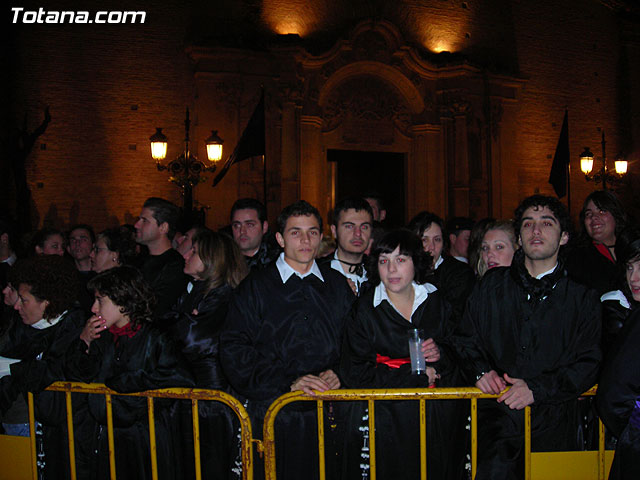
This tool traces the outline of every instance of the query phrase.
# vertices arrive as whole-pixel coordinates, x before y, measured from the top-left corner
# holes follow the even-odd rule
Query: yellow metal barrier
[[[257,445],[257,450],[264,453],[266,480],[276,480],[275,451],[275,419],[280,410],[288,404],[299,401],[316,402],[317,406],[319,463],[318,467],[321,480],[325,478],[324,416],[323,411],[325,401],[368,401],[369,419],[370,479],[376,480],[375,401],[417,400],[419,404],[421,466],[421,479],[426,479],[426,400],[470,399],[471,421],[471,472],[474,479],[477,468],[477,399],[495,398],[499,395],[484,394],[476,388],[398,389],[336,390],[309,396],[301,392],[288,393],[275,400],[266,413],[263,428],[263,441],[252,438],[252,426],[247,412],[238,400],[224,392],[211,390],[175,388],[128,394],[119,394],[100,384],[88,384],[68,382],[57,382],[47,389],[66,393],[67,419],[71,478],[75,480],[75,441],[73,433],[73,406],[71,400],[71,393],[101,394],[105,395],[111,479],[116,479],[115,452],[113,433],[112,395],[146,397],[148,404],[152,470],[153,478],[157,478],[157,453],[155,447],[154,398],[191,399],[193,425],[195,470],[197,479],[201,480],[198,402],[202,400],[223,402],[234,411],[240,422],[241,430],[241,454],[244,480],[253,480],[253,442]],[[605,480],[613,457],[613,451],[605,451],[603,423],[599,422],[599,449],[595,451],[561,452],[531,452],[531,410],[528,406],[525,410],[525,480],[551,480],[555,478],[587,480]],[[30,450],[31,456],[30,469],[21,471],[21,478],[37,480],[37,454],[36,447],[33,394],[28,394],[30,429],[30,438],[18,439],[6,436],[2,445],[10,445],[20,449],[15,456],[16,461],[20,458],[20,452]],[[597,389],[593,387],[583,395],[592,397]],[[18,475],[3,477],[0,471],[0,480],[6,478],[17,479]]]
[[[369,411],[369,446],[370,464],[369,475],[371,480],[376,480],[375,426],[375,401],[418,400],[420,405],[420,422],[421,480],[426,479],[426,425],[425,400],[442,400],[469,399],[471,404],[471,462],[472,478],[476,477],[477,465],[477,399],[496,398],[500,395],[485,394],[476,388],[436,388],[434,389],[369,389],[328,391],[312,396],[299,392],[288,393],[275,400],[265,415],[263,440],[266,480],[276,480],[275,446],[275,418],[282,408],[291,403],[301,401],[317,402],[318,418],[319,471],[321,480],[325,480],[324,457],[324,439],[322,423],[322,407],[324,401],[368,401]],[[525,413],[525,480],[550,480],[554,478],[589,480],[604,480],[612,459],[613,452],[604,452],[604,427],[599,421],[599,450],[595,452],[588,451],[572,452],[531,452],[531,408],[526,406]],[[572,473],[577,476],[567,476],[568,458],[574,460],[574,464],[583,466]],[[595,386],[582,395],[587,396],[595,395]],[[558,465],[562,476],[553,477],[553,472],[558,475]],[[594,465],[595,469],[589,467],[589,461]],[[595,474],[590,474],[593,469]]]
[[[222,391],[201,389],[179,388],[163,389],[136,393],[124,394],[118,393],[100,384],[89,384],[70,382],[56,382],[46,390],[64,392],[66,397],[69,453],[72,480],[76,480],[75,455],[75,442],[73,431],[71,393],[95,394],[104,395],[106,404],[109,451],[109,459],[111,479],[116,480],[114,435],[113,434],[112,395],[143,397],[147,398],[152,474],[154,480],[158,478],[158,473],[153,398],[159,398],[191,400],[192,408],[194,447],[194,460],[196,468],[196,479],[201,480],[199,437],[199,425],[198,402],[203,400],[220,402],[232,409],[240,421],[241,433],[241,456],[243,468],[242,475],[243,480],[253,480],[253,457],[252,444],[255,442],[259,444],[257,449],[261,451],[261,443],[252,438],[252,426],[248,415],[242,404],[234,397]],[[31,459],[33,480],[37,480],[37,457],[35,437],[35,429],[33,396],[30,392],[28,397],[30,426]]]

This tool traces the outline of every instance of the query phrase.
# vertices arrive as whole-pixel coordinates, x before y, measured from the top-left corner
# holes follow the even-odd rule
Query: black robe
[[[516,265],[510,267],[496,268],[489,271],[475,288],[469,299],[459,334],[456,338],[458,353],[471,385],[485,373],[494,370],[501,376],[506,372],[513,378],[523,378],[535,396],[532,408],[532,449],[545,451],[575,450],[579,447],[577,439],[578,424],[577,397],[596,383],[601,356],[600,344],[601,326],[600,304],[595,291],[573,281],[562,272],[551,292],[537,301],[527,299],[528,292],[515,280]],[[510,479],[523,477],[523,456],[524,410],[513,410],[494,399],[478,401],[478,471],[476,479]]]
[[[225,328],[221,336],[221,360],[223,369],[233,388],[248,401],[247,409],[252,420],[254,436],[260,436],[265,413],[272,402],[278,397],[290,391],[291,384],[299,377],[308,374],[318,374],[328,369],[337,372],[345,317],[355,297],[344,277],[330,268],[320,267],[324,282],[312,274],[302,279],[293,274],[284,285],[275,262],[262,270],[252,272],[234,292]],[[307,479],[318,478],[317,461],[317,420],[315,403],[299,402],[286,407],[276,418],[276,466],[279,479],[299,479],[302,471]],[[255,455],[257,479],[260,474],[260,463]]]
[[[174,343],[167,335],[150,325],[145,325],[132,337],[121,336],[116,343],[112,334],[105,330],[99,338],[92,342],[88,354],[86,344],[80,339],[67,351],[66,366],[68,380],[101,383],[116,391],[126,393],[173,387],[193,387],[193,379]],[[114,440],[117,478],[135,480],[151,478],[147,402],[145,398],[113,396]],[[175,410],[177,403],[168,399],[155,399],[154,406],[159,479],[180,479],[181,471],[180,457],[175,441],[180,435]],[[110,479],[106,409],[104,395],[91,394],[87,396],[88,407],[94,427],[91,433],[81,437],[77,437],[75,441],[91,446],[91,458],[78,459],[80,463],[86,462],[92,465],[90,478]]]
[[[600,296],[605,293],[619,288],[620,274],[617,265],[599,252],[591,240],[587,243],[578,245],[569,250],[566,256],[565,265],[569,276],[576,281],[596,290]]]
[[[443,261],[435,271],[428,277],[426,281],[436,286],[441,293],[451,306],[453,315],[452,319],[457,322],[461,320],[467,300],[475,284],[475,275],[469,265],[450,256],[444,256]]]
[[[410,363],[394,369],[382,363],[376,363],[377,354],[395,359],[409,357],[407,330],[414,328],[425,329],[426,338],[433,338],[441,349],[441,359],[434,366],[441,377],[437,382],[437,387],[461,386],[462,381],[451,351],[450,340],[454,327],[451,321],[451,308],[438,291],[433,292],[415,311],[409,323],[385,300],[374,309],[373,304],[375,289],[371,289],[358,299],[352,310],[346,329],[340,372],[345,388],[428,388],[427,375],[412,375]],[[417,401],[380,401],[375,403],[377,478],[383,480],[420,478],[419,429],[419,406]],[[465,421],[469,411],[468,402],[448,401],[426,401],[427,477],[437,479],[462,479],[464,474],[465,446]],[[347,431],[343,478],[361,478],[361,463],[368,464],[361,456],[363,437],[358,428],[364,426],[362,420],[366,404],[359,402],[352,405]]]
[[[159,255],[146,255],[141,261],[140,270],[144,278],[148,283],[156,298],[157,303],[154,309],[154,315],[158,318],[170,311],[178,299],[185,290],[189,278],[183,273],[184,265],[184,258],[175,250],[171,248]]]
[[[177,342],[195,378],[195,387],[200,388],[218,390],[232,393],[228,382],[222,372],[219,359],[219,337],[227,315],[232,288],[227,284],[206,292],[206,282],[195,281],[191,292],[182,295],[173,310],[162,319],[159,326],[167,330],[169,335]],[[220,480],[238,478],[242,467],[235,462],[239,459],[238,439],[239,423],[235,414],[223,403],[199,401],[201,464],[202,477]],[[191,402],[181,402],[181,420],[182,438],[181,443],[184,459],[184,467],[183,478],[188,479],[195,477],[192,425]]]
[[[618,439],[616,451],[609,478],[611,480],[640,478],[640,411],[640,407],[637,403],[640,399],[640,308],[635,308],[627,320],[612,349],[612,354],[606,361],[602,370],[596,398],[596,406],[602,420],[606,426]]]
[[[26,398],[27,392],[35,392],[34,399],[36,420],[43,425],[44,475],[47,479],[67,478],[69,474],[69,460],[67,436],[66,409],[64,392],[42,391],[56,381],[67,380],[64,370],[64,360],[67,349],[79,336],[85,323],[85,313],[79,308],[71,308],[56,324],[44,329],[37,329],[17,321],[13,323],[0,342],[0,355],[23,360],[11,365],[11,375],[0,379],[0,403],[2,407],[13,402],[20,394]],[[82,413],[86,411],[86,405],[78,395],[71,395],[74,406],[74,413],[80,413],[74,417],[74,430],[81,430],[85,424]],[[82,455],[85,446],[76,442],[76,455]]]

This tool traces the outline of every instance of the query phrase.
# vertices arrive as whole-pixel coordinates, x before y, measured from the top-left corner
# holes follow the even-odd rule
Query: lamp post
[[[602,167],[594,173],[592,173],[594,161],[594,156],[588,147],[580,154],[580,167],[587,181],[593,181],[597,184],[602,183],[603,190],[607,190],[607,182],[611,185],[616,185],[622,183],[622,178],[627,172],[627,161],[619,157],[615,159],[615,173],[613,173],[607,168],[606,159],[606,152],[605,148],[606,144],[604,131],[603,129],[601,142],[602,154]]]
[[[162,162],[167,156],[167,138],[162,132],[162,128],[156,128],[156,133],[150,137],[152,159],[156,161],[158,171],[168,170],[171,176],[168,180],[181,188],[183,196],[183,213],[187,220],[191,220],[193,216],[193,188],[199,183],[206,181],[205,177],[200,174],[204,172],[214,172],[217,167],[216,163],[222,158],[223,140],[217,135],[217,131],[213,131],[210,137],[205,141],[207,148],[207,155],[210,165],[206,165],[190,152],[190,126],[189,109],[186,108],[184,151],[165,166]]]

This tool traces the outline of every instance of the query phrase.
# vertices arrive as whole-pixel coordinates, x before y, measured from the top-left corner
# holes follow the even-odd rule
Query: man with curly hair
[[[526,198],[515,211],[514,224],[521,248],[517,250],[511,266],[491,269],[476,286],[468,302],[457,343],[462,365],[471,381],[484,393],[501,394],[497,400],[490,399],[478,401],[478,467],[476,479],[511,479],[523,477],[524,425],[524,407],[532,406],[532,446],[534,450],[559,451],[578,449],[578,397],[595,383],[601,358],[600,343],[601,318],[599,301],[596,292],[570,279],[565,270],[561,250],[569,240],[570,218],[564,207],[557,198],[536,195]]]

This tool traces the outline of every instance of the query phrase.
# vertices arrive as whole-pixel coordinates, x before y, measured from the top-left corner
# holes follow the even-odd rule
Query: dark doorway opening
[[[344,150],[328,150],[327,155],[328,162],[336,162],[336,201],[346,197],[363,195],[369,192],[376,192],[384,199],[387,212],[387,219],[383,224],[389,228],[398,227],[406,224],[405,211],[405,157],[404,153],[386,152],[375,152]]]

